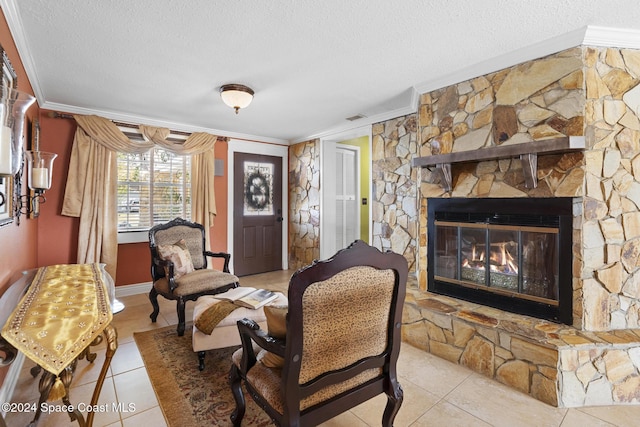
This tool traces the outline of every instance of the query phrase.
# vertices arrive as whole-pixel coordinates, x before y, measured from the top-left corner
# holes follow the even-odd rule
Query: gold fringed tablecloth
[[[56,376],[100,335],[113,319],[107,290],[100,264],[83,264],[55,265],[39,268],[28,290],[5,324],[1,335],[11,344],[40,366]]]

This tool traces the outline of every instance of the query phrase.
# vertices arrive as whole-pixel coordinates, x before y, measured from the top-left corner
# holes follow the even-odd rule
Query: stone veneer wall
[[[320,150],[319,139],[296,144],[289,147],[289,269],[297,269],[310,264],[315,260],[319,259],[319,234],[320,218],[319,214],[320,200],[320,180],[319,157]]]
[[[418,292],[407,302],[402,337],[413,344],[500,381],[548,403],[559,406],[603,405],[640,402],[640,302],[640,52],[634,50],[578,47],[422,95],[419,116],[420,155],[480,149],[494,145],[521,143],[558,136],[585,135],[586,145],[584,153],[539,156],[538,189],[525,189],[519,162],[511,160],[487,161],[452,167],[454,187],[451,194],[445,194],[426,168],[421,170]],[[574,197],[574,249],[573,254],[574,328],[502,312],[426,293],[426,197],[465,197],[520,197],[565,196]]]
[[[574,326],[590,330],[637,328],[640,322],[640,274],[636,274],[640,249],[640,158],[636,158],[638,151],[638,106],[640,102],[639,51],[578,47],[425,94],[421,98],[419,129],[422,155],[478,149],[495,145],[516,144],[559,136],[586,135],[585,152],[539,157],[538,188],[525,189],[520,161],[506,160],[473,163],[452,168],[455,182],[451,197],[579,197],[574,214]],[[423,169],[420,235],[426,239],[426,197],[444,197],[439,185],[433,183],[428,170]],[[420,285],[426,287],[426,266],[420,269]],[[426,247],[421,247],[420,259],[426,256]]]
[[[584,314],[583,328],[590,330],[603,330],[636,328],[640,326],[640,141],[640,50],[586,47],[584,53],[586,98],[585,121],[588,148],[585,152],[586,192],[583,204],[583,265],[581,273]]]
[[[372,223],[373,227],[372,234],[373,240],[372,245],[383,251],[390,250],[404,255],[409,263],[410,271],[415,271],[417,248],[418,221],[417,196],[417,175],[419,171],[411,167],[411,160],[417,154],[417,118],[414,114],[375,124],[372,129],[372,172],[373,180]]]

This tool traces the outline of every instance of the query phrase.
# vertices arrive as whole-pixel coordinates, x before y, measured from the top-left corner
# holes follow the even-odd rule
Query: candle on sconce
[[[12,158],[11,154],[12,150],[11,148],[12,144],[11,139],[11,128],[6,126],[2,126],[0,133],[0,175],[11,175]]]
[[[36,189],[49,189],[48,176],[48,168],[32,168],[31,183],[30,187]]]
[[[28,184],[30,189],[43,191],[49,189],[51,185],[51,173],[53,164],[53,160],[58,156],[54,153],[51,153],[39,151],[26,151],[26,157],[28,168]]]

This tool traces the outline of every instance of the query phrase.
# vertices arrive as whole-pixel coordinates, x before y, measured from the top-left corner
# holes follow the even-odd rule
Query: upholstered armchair
[[[177,218],[167,223],[157,225],[149,230],[149,242],[152,262],[151,271],[153,285],[149,294],[149,298],[153,307],[153,311],[150,316],[152,322],[156,322],[159,311],[157,296],[161,295],[168,299],[177,301],[178,324],[177,329],[178,335],[183,336],[185,329],[185,307],[186,301],[195,301],[199,296],[217,294],[238,286],[239,282],[237,277],[229,273],[230,254],[220,252],[216,253],[205,250],[205,240],[204,227],[200,224],[187,221],[181,218]],[[207,269],[207,257],[218,257],[224,259],[223,271]]]
[[[361,241],[356,241],[348,248],[342,250],[328,260],[317,262],[295,273],[290,280],[288,292],[288,311],[286,315],[267,317],[267,331],[262,330],[255,322],[245,319],[237,322],[243,346],[233,354],[229,380],[236,404],[231,420],[235,426],[240,426],[245,410],[245,401],[241,386],[243,382],[251,396],[279,426],[310,426],[319,424],[382,393],[387,394],[387,404],[384,410],[382,426],[391,426],[403,400],[403,392],[397,380],[396,366],[401,342],[401,322],[408,270],[407,261],[403,256],[390,252],[383,253]]]

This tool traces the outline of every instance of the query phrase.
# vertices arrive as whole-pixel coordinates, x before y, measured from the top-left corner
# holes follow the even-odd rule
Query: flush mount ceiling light
[[[246,108],[251,102],[253,98],[254,92],[251,88],[240,84],[228,84],[220,87],[220,94],[224,103],[230,107],[235,109],[237,115],[240,108]]]

